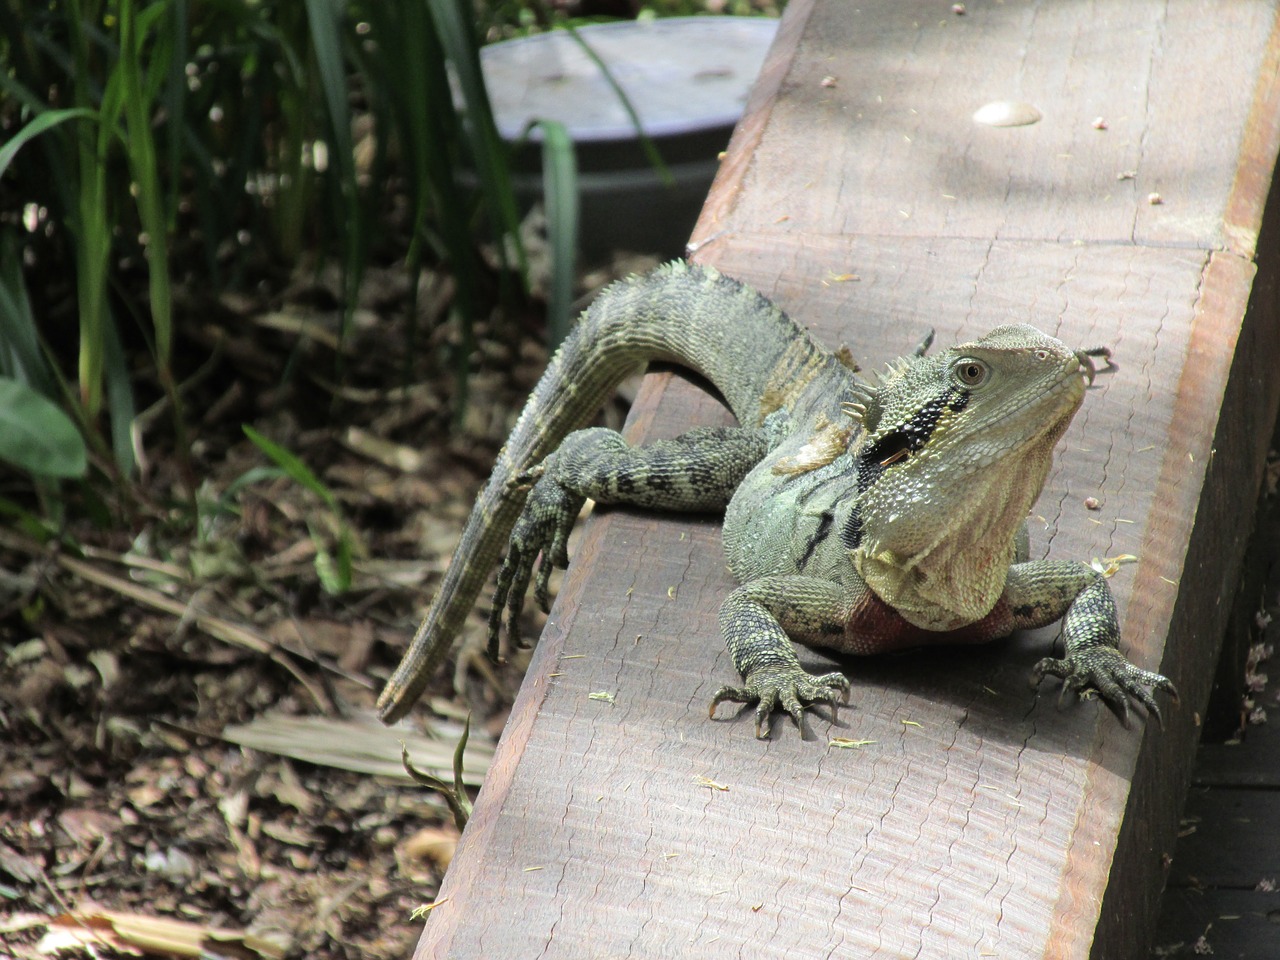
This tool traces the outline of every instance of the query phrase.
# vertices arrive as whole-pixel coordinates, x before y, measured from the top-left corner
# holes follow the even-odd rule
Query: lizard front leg
[[[836,583],[800,575],[774,575],[753,580],[735,590],[720,607],[719,622],[729,653],[746,683],[740,687],[725,685],[714,696],[708,713],[713,717],[720,702],[756,703],[756,737],[768,738],[771,713],[779,706],[788,711],[803,734],[802,716],[805,703],[830,703],[834,717],[837,700],[848,696],[849,680],[838,671],[816,677],[804,670],[795,654],[790,638],[807,639],[843,633],[850,606],[847,591]]]
[[[1163,675],[1134,666],[1118,651],[1119,624],[1115,603],[1104,576],[1085,563],[1066,561],[1038,561],[1012,565],[1004,596],[1014,619],[1013,628],[1042,627],[1061,618],[1065,654],[1062,659],[1045,657],[1033,668],[1032,685],[1037,687],[1047,674],[1063,679],[1060,701],[1070,694],[1081,697],[1091,690],[1098,693],[1127,728],[1130,720],[1130,699],[1137,700],[1163,725],[1162,717],[1152,690],[1163,690],[1176,701],[1178,696],[1175,685]]]
[[[536,601],[544,612],[550,611],[549,580],[553,569],[568,565],[568,536],[587,497],[604,504],[626,504],[662,510],[689,512],[722,510],[744,477],[767,453],[771,441],[762,428],[697,428],[676,438],[632,448],[619,433],[601,427],[572,432],[555,452],[520,479],[534,484],[510,537],[509,550],[500,569],[489,625],[489,655],[496,660],[501,625],[505,611],[509,638],[519,644],[519,618],[539,554],[534,591]]]

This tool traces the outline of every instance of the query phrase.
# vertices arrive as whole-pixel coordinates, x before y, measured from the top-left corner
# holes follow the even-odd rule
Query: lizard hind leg
[[[521,480],[535,480],[511,533],[507,554],[501,565],[489,621],[488,649],[490,658],[496,661],[503,618],[513,645],[521,642],[519,621],[531,582],[536,602],[545,613],[550,610],[550,576],[554,569],[568,567],[568,537],[586,500],[675,511],[721,511],[745,476],[767,454],[772,441],[762,428],[698,428],[672,439],[632,448],[618,432],[600,427],[575,431],[537,467],[522,474]]]

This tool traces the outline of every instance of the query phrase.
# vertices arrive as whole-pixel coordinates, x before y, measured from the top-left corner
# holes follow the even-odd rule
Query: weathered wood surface
[[[820,711],[809,714],[807,741],[779,720],[771,742],[754,741],[749,714],[708,722],[705,704],[735,672],[717,637],[715,609],[731,588],[714,521],[601,510],[589,523],[416,956],[423,957],[1114,957],[1143,955],[1185,788],[1215,651],[1248,523],[1277,394],[1277,324],[1242,320],[1256,270],[1252,258],[1276,154],[1280,96],[1275,2],[974,3],[962,18],[942,3],[793,1],[695,236],[699,259],[756,285],[833,346],[844,341],[867,367],[906,349],[931,325],[944,343],[1013,318],[1033,321],[1073,344],[1113,346],[1118,368],[1102,376],[1063,442],[1034,524],[1035,549],[1057,557],[1140,556],[1114,579],[1129,656],[1171,674],[1185,694],[1166,729],[1123,729],[1096,702],[1059,712],[1053,689],[1036,698],[1026,675],[1053,640],[1049,630],[992,646],[841,663],[854,680],[852,703],[835,725]],[[649,378],[633,413],[629,436],[649,439],[727,417],[718,405],[668,373]],[[1045,118],[1030,128],[975,127],[969,116],[986,100],[1033,100]],[[857,749],[828,747],[829,737],[872,741]],[[822,670],[829,660],[802,650],[802,661]]]
[[[1234,674],[1227,685],[1222,663],[1217,673],[1226,691],[1215,690],[1214,699],[1222,695],[1235,715],[1231,738],[1224,743],[1222,736],[1201,744],[1153,942],[1153,958],[1194,957],[1200,942],[1212,948],[1214,957],[1235,960],[1270,960],[1280,953],[1280,674],[1280,661],[1273,657],[1247,672],[1243,653],[1230,665]],[[1241,647],[1262,644],[1275,649],[1280,640],[1280,620],[1274,619],[1280,609],[1280,505],[1274,494],[1264,500],[1248,550],[1244,583],[1247,587],[1232,619],[1248,620],[1248,629],[1241,629]],[[1265,724],[1242,723],[1241,694],[1249,671],[1252,675],[1248,693],[1251,706],[1266,713]],[[1257,616],[1260,611],[1273,618],[1269,622]],[[1262,250],[1269,249],[1265,232]],[[1255,301],[1262,283],[1255,284]]]
[[[1196,942],[1202,937],[1219,960],[1272,960],[1280,950],[1280,727],[1275,693],[1258,698],[1270,708],[1273,720],[1265,726],[1250,728],[1247,739],[1237,744],[1207,744],[1202,746],[1188,799],[1153,942],[1163,957],[1193,957]]]

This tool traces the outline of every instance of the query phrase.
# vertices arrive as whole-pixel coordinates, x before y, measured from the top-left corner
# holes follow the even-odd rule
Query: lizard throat
[[[887,471],[906,462],[925,448],[945,411],[958,415],[968,404],[970,395],[963,391],[951,391],[946,394],[929,401],[910,420],[863,449],[858,455],[856,485],[859,498],[863,497]],[[862,539],[861,511],[854,510],[841,533],[844,545],[849,549],[858,548]]]
[[[1001,595],[1014,551],[1014,535],[1041,491],[1051,465],[1053,449],[1072,418],[1078,402],[1063,404],[1040,431],[1010,444],[993,460],[966,465],[949,456],[931,457],[932,447],[913,461],[911,470],[873,460],[859,468],[859,502],[841,534],[857,571],[877,595],[915,625],[928,630],[955,630],[986,617]],[[873,479],[863,488],[864,474]]]

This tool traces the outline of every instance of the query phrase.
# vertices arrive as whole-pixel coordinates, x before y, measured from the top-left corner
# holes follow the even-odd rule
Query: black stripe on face
[[[863,524],[858,511],[854,509],[841,532],[841,542],[846,549],[853,550],[860,546],[863,533]]]
[[[873,486],[886,471],[907,460],[926,446],[945,410],[957,414],[966,408],[970,395],[968,391],[952,389],[941,397],[930,400],[907,422],[885,435],[862,451],[857,464],[857,491],[860,496]],[[860,545],[863,531],[861,517],[855,509],[841,532],[842,542],[847,549],[855,549]]]

